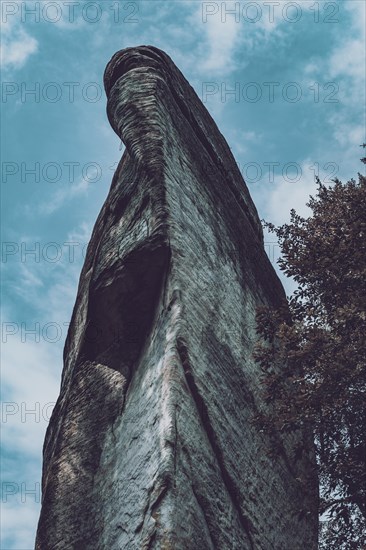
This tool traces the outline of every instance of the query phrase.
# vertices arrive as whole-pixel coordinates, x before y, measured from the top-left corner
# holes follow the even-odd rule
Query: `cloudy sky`
[[[2,265],[3,273],[2,328],[2,447],[2,550],[32,550],[39,511],[42,442],[49,417],[58,394],[62,364],[62,350],[75,296],[85,248],[97,215],[108,192],[114,170],[123,150],[106,117],[102,79],[105,66],[117,49],[149,43],[165,50],[187,77],[223,132],[244,176],[261,217],[278,224],[288,220],[291,207],[305,214],[307,197],[315,191],[314,174],[327,183],[335,176],[347,180],[362,170],[360,145],[364,140],[365,43],[365,3],[361,0],[318,2],[304,0],[263,2],[141,1],[1,1],[2,37]],[[272,237],[267,239],[266,249],[273,261],[278,253]],[[293,288],[290,282],[283,281],[289,294]]]

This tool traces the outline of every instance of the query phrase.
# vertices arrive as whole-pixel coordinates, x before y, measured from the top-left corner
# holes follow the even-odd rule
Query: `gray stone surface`
[[[157,48],[141,46],[116,53],[104,71],[110,124],[126,145],[108,196],[95,225],[82,272],[64,355],[64,367],[60,394],[49,425],[44,446],[43,501],[36,543],[37,550],[99,549],[282,550],[314,550],[317,546],[317,496],[315,479],[305,489],[301,481],[308,473],[313,458],[310,445],[301,461],[292,459],[292,441],[284,440],[282,456],[275,460],[268,457],[269,441],[250,421],[254,413],[263,407],[258,390],[260,373],[253,359],[256,307],[265,304],[276,306],[284,300],[284,291],[265,253],[261,227],[257,212],[227,143],[192,88],[168,56]]]

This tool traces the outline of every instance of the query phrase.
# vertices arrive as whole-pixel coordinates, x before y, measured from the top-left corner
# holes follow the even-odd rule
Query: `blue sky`
[[[226,138],[244,176],[261,217],[278,224],[288,220],[291,207],[305,214],[307,197],[315,191],[314,172],[325,181],[336,175],[346,181],[362,170],[360,145],[364,140],[365,47],[365,3],[361,0],[318,2],[303,0],[293,2],[109,1],[75,1],[72,13],[70,4],[60,1],[27,2],[2,0],[2,15],[2,244],[3,295],[2,306],[2,442],[4,450],[2,468],[2,550],[27,550],[33,548],[38,514],[42,443],[50,412],[58,394],[62,364],[62,349],[76,294],[84,250],[97,215],[108,192],[114,170],[123,150],[105,115],[106,100],[102,81],[104,69],[112,54],[124,47],[149,43],[166,50],[200,96]],[[275,244],[265,245],[272,260],[277,254]],[[291,282],[283,281],[288,293],[294,290]]]

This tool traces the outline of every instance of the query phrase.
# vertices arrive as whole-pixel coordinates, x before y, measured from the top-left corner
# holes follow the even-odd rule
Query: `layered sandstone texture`
[[[153,46],[141,46],[116,52],[104,71],[108,119],[126,147],[112,181],[110,192],[95,224],[82,273],[64,354],[64,366],[60,394],[49,425],[44,446],[43,501],[36,542],[37,550],[125,549],[166,550],[313,550],[317,547],[316,484],[311,479],[312,452],[308,438],[302,434],[306,452],[295,461],[292,451],[294,441],[284,440],[274,433],[282,450],[277,458],[269,457],[272,443],[251,420],[262,407],[259,369],[252,357],[257,338],[255,316],[258,305],[279,306],[285,299],[283,289],[265,253],[261,225],[249,192],[226,142],[196,93],[168,56]]]

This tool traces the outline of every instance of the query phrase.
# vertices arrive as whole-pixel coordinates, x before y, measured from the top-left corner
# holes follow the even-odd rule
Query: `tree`
[[[255,356],[263,371],[263,390],[266,401],[271,408],[271,414],[257,419],[265,430],[270,431],[274,425],[283,432],[293,432],[300,428],[312,431],[315,444],[320,491],[321,548],[328,550],[348,550],[366,548],[366,265],[366,178],[358,173],[358,183],[353,179],[344,184],[337,178],[332,186],[326,187],[318,180],[317,195],[307,203],[313,213],[307,218],[302,218],[292,209],[290,223],[277,227],[265,221],[265,226],[277,236],[282,254],[279,264],[281,270],[297,282],[298,288],[288,300],[288,309],[275,311],[260,308],[257,313],[257,329],[260,339]]]

